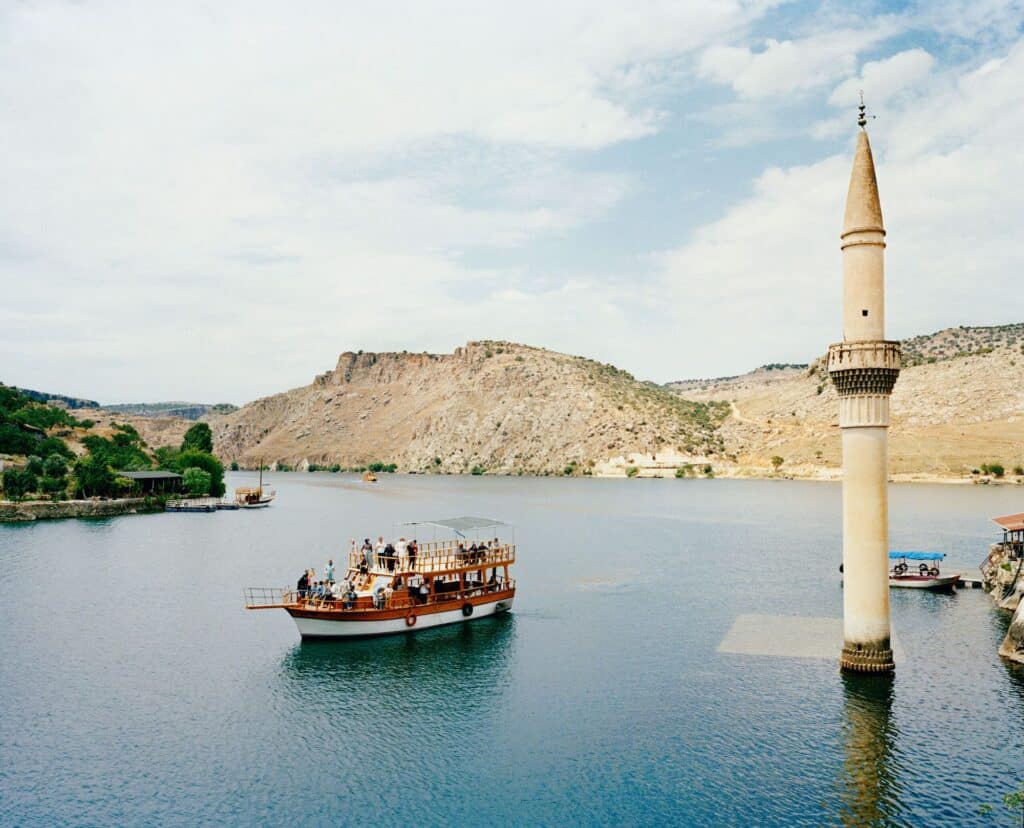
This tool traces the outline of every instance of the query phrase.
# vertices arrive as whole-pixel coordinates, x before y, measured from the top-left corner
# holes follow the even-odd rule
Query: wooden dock
[[[967,576],[961,576],[956,583],[957,588],[964,589],[984,589],[983,580],[979,577]]]

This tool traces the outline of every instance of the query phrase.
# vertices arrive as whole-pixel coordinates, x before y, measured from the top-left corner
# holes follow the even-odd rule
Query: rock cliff
[[[458,472],[477,470],[506,473],[586,473],[601,459],[630,452],[654,453],[665,448],[710,456],[725,450],[717,431],[729,408],[719,403],[688,401],[654,384],[639,382],[624,371],[591,360],[507,342],[471,342],[450,354],[342,353],[334,369],[316,377],[310,385],[249,403],[234,413],[210,419],[217,453],[226,461],[255,466],[258,462],[358,466],[377,461],[397,464],[400,470]]]

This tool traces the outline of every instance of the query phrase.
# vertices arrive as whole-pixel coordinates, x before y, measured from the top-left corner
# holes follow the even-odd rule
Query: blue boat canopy
[[[945,553],[921,551],[889,551],[889,559],[903,559],[921,561],[934,561],[943,560],[945,557]]]

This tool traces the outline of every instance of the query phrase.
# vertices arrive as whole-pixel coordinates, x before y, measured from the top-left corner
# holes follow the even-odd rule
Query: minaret
[[[847,199],[841,243],[843,267],[843,342],[829,346],[828,369],[839,396],[839,423],[842,435],[843,495],[844,642],[839,664],[844,671],[887,672],[895,669],[891,650],[888,574],[888,429],[891,392],[900,370],[900,343],[884,340],[884,230],[873,159],[866,130],[865,108],[862,100],[859,109],[859,131]]]

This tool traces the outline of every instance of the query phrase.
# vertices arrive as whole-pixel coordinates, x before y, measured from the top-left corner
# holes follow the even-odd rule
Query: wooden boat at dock
[[[405,524],[446,530],[457,537],[419,543],[416,554],[366,555],[360,549],[349,553],[348,566],[343,579],[350,587],[336,595],[317,595],[314,590],[295,588],[248,588],[244,592],[245,609],[283,609],[293,618],[302,638],[351,638],[411,632],[491,616],[511,610],[515,594],[515,582],[508,574],[517,554],[515,544],[495,539],[470,541],[468,533],[495,532],[506,524],[483,518],[461,518]]]
[[[262,473],[262,463],[261,463],[258,486],[254,487],[240,487],[235,489],[235,502],[239,508],[251,509],[268,507],[277,494],[274,490],[263,486]]]
[[[938,563],[945,558],[945,554],[936,552],[900,551],[890,551],[889,559],[896,562],[889,571],[889,587],[920,589],[936,591],[946,591],[954,589],[961,576],[959,572],[948,575],[941,574]]]

